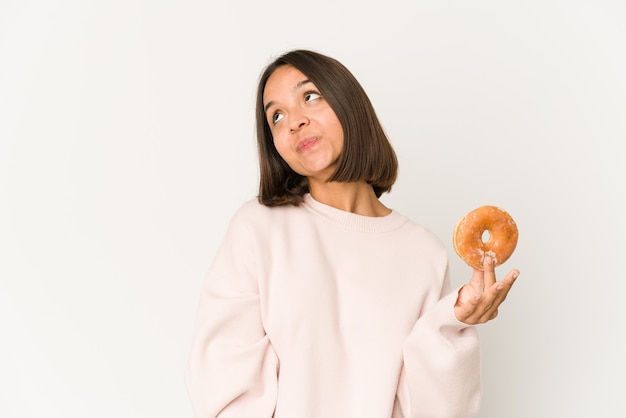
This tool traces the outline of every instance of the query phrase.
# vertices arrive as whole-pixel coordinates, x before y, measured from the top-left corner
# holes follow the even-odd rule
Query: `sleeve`
[[[478,336],[476,328],[459,321],[454,314],[454,305],[459,291],[449,292],[450,285],[447,277],[444,282],[444,296],[417,320],[403,347],[403,358],[404,362],[400,377],[397,395],[402,415],[407,418],[420,418],[424,417],[453,418],[470,417],[476,414],[480,405],[481,390],[480,375],[480,358]]]
[[[261,417],[271,417],[275,408],[277,389],[278,360],[263,327],[255,268],[254,244],[246,228],[234,219],[219,250],[202,286],[194,337],[185,375],[186,384],[196,418]]]

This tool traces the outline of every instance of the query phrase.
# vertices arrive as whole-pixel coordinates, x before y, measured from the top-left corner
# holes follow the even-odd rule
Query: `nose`
[[[299,112],[298,113],[294,113],[292,112],[290,119],[291,119],[290,124],[290,130],[293,132],[297,131],[308,125],[309,121],[308,117],[303,113]]]

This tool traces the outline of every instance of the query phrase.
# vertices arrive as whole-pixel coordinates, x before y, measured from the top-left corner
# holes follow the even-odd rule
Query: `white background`
[[[453,252],[451,237],[456,220],[475,207],[493,203],[509,211],[519,224],[520,239],[515,253],[498,274],[517,266],[522,273],[496,321],[481,327],[484,394],[481,418],[624,417],[625,279],[621,266],[625,250],[625,203],[626,75],[626,5],[619,0],[559,1],[362,1],[271,2],[248,0],[225,2],[161,0],[87,1],[0,1],[0,417],[119,418],[192,417],[183,379],[200,285],[233,211],[256,193],[257,171],[253,110],[257,77],[270,60],[290,48],[310,48],[335,57],[351,69],[366,89],[400,157],[400,180],[383,202],[432,229],[449,247],[454,285],[469,279],[470,271]]]

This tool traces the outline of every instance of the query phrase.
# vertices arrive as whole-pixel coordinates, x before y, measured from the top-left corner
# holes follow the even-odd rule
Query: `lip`
[[[311,136],[313,137],[307,137],[303,138],[298,142],[297,147],[297,151],[300,152],[305,152],[311,148],[318,142],[319,138],[315,136]]]

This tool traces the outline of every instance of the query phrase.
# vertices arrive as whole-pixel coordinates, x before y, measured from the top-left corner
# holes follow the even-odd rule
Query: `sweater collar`
[[[304,195],[304,201],[303,206],[307,209],[323,219],[344,229],[362,232],[379,233],[391,231],[399,228],[406,223],[408,219],[404,216],[393,210],[387,215],[382,217],[372,217],[356,214],[338,209],[315,200],[309,193]]]

